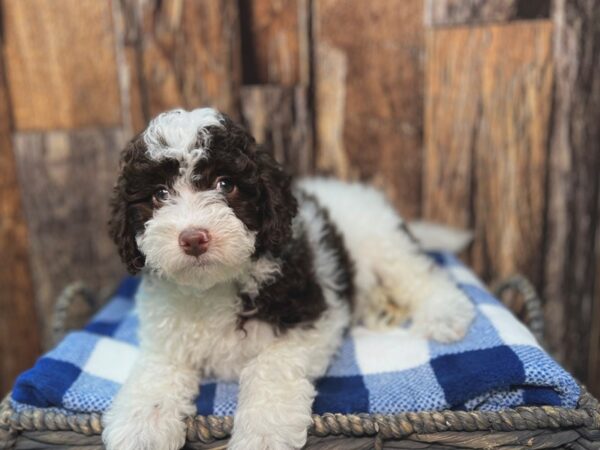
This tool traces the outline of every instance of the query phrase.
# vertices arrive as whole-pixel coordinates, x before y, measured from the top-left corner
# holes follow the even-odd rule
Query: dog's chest
[[[140,317],[140,341],[142,349],[146,348],[159,353],[175,363],[193,364],[206,376],[214,376],[220,379],[235,380],[246,363],[272,342],[276,338],[270,325],[256,320],[247,321],[242,331],[238,325],[238,315],[240,307],[235,290],[226,288],[216,289],[204,294],[201,298],[194,298],[179,291],[152,288],[154,289],[140,289],[138,296],[138,309]]]

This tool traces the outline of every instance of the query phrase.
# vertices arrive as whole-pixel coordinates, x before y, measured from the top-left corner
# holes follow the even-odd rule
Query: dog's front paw
[[[102,438],[107,450],[177,450],[183,447],[185,443],[185,424],[173,415],[165,414],[160,410],[160,406],[156,405],[147,409],[125,410],[121,408],[113,408],[104,416],[104,430],[102,434]]]
[[[294,450],[302,447],[295,447],[281,441],[277,435],[246,435],[243,433],[236,433],[230,441],[227,448],[229,450]]]
[[[228,445],[228,450],[295,450],[304,447],[307,437],[307,430],[312,421],[310,413],[305,414],[298,411],[290,410],[288,416],[284,417],[264,411],[238,411],[235,417],[233,433]]]
[[[419,334],[442,343],[451,343],[462,339],[466,334],[475,316],[475,309],[473,304],[462,292],[457,290],[446,295],[440,295],[429,301],[427,306],[421,309],[415,314],[414,321],[414,328]]]

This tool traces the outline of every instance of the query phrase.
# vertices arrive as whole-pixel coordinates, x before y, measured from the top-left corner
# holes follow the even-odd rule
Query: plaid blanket
[[[579,395],[579,387],[572,377],[541,349],[529,331],[489,294],[475,276],[452,256],[438,254],[433,257],[449,271],[454,280],[476,305],[477,316],[464,340],[446,345],[428,341],[412,334],[402,327],[385,332],[377,332],[358,327],[351,330],[327,373],[317,384],[318,393],[314,405],[314,412],[367,413],[395,413],[409,411],[452,409],[481,410],[496,410],[523,405],[551,405],[575,408]],[[70,333],[56,348],[38,360],[35,366],[17,379],[12,395],[13,406],[18,409],[30,406],[78,412],[100,412],[106,409],[128,375],[138,353],[136,332],[137,320],[133,299],[138,283],[137,279],[127,278],[111,300],[83,330]],[[235,411],[238,388],[237,384],[205,379],[197,403],[198,414],[230,415]]]

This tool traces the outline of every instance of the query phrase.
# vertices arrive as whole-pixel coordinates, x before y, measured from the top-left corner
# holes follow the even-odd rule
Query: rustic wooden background
[[[0,38],[0,208],[0,393],[9,390],[15,374],[29,366],[48,342],[48,322],[55,298],[64,284],[81,278],[95,288],[112,284],[124,273],[106,231],[107,199],[116,171],[119,149],[154,115],[167,108],[213,105],[242,120],[295,173],[330,173],[344,178],[369,180],[382,188],[408,218],[424,217],[475,230],[476,240],[467,257],[486,281],[517,272],[526,274],[544,295],[551,351],[576,375],[600,395],[600,285],[599,193],[600,155],[600,0],[58,0],[2,0]]]

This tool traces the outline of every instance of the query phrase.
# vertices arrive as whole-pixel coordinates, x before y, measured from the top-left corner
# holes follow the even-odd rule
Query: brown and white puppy
[[[184,418],[195,413],[194,403],[202,376],[240,381],[240,392],[232,437],[228,448],[237,450],[294,449],[304,446],[315,392],[313,381],[324,374],[348,327],[355,321],[370,326],[395,324],[404,318],[398,313],[409,309],[416,331],[445,342],[462,338],[473,316],[472,305],[402,229],[402,220],[379,192],[365,186],[322,179],[304,179],[294,184],[269,154],[259,149],[250,135],[224,115],[208,108],[190,111],[176,110],[160,114],[123,151],[121,171],[115,190],[111,232],[124,262],[132,273],[142,272],[143,279],[136,298],[140,321],[140,356],[129,378],[105,416],[104,442],[109,450],[176,450],[185,444]]]

